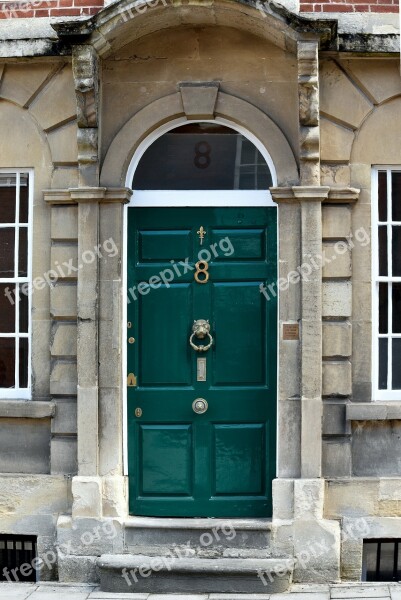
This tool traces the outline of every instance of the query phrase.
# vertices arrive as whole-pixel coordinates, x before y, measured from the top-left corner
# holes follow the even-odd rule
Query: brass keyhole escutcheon
[[[137,407],[135,410],[135,416],[139,418],[142,416],[143,412],[141,408]]]

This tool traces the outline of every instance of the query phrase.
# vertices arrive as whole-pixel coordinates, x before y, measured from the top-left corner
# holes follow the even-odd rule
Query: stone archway
[[[108,148],[103,164],[100,176],[100,184],[105,186],[125,184],[127,170],[135,151],[140,143],[162,124],[181,118],[190,120],[200,118],[211,120],[220,117],[241,126],[257,137],[273,159],[277,174],[278,185],[296,185],[299,177],[297,164],[291,146],[283,133],[269,117],[259,109],[242,99],[219,91],[218,86],[212,83],[181,84],[179,92],[161,98],[142,109],[123,126]]]

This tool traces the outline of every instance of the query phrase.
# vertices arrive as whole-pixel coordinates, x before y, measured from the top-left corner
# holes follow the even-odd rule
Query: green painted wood
[[[277,314],[276,298],[266,300],[259,290],[260,283],[270,284],[277,278],[277,214],[275,208],[130,208],[128,219],[128,322],[127,337],[133,337],[136,342],[127,346],[127,374],[134,373],[137,378],[137,387],[127,387],[130,512],[135,515],[213,517],[266,517],[271,515],[272,505],[271,480],[275,477]],[[209,319],[215,343],[206,353],[195,352],[188,343],[194,319]],[[208,259],[209,282],[200,285],[194,279],[195,262]],[[192,410],[192,402],[199,397],[205,398],[210,406],[205,414],[199,415]],[[197,358],[207,358],[207,381],[197,381]],[[202,246],[197,232],[202,224],[207,232]],[[134,416],[137,408],[142,410],[142,416]]]

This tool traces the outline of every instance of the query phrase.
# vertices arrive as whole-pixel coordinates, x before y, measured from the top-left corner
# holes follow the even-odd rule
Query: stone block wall
[[[51,211],[43,199],[43,189],[77,185],[77,137],[75,92],[69,59],[56,57],[46,60],[4,61],[0,63],[0,126],[4,142],[0,147],[0,168],[33,168],[34,197],[32,214],[34,243],[32,263],[33,279],[43,283],[34,287],[32,294],[32,397],[35,402],[24,403],[3,399],[0,405],[0,473],[71,474],[76,472],[76,273],[65,264],[76,267],[77,245],[77,214],[73,207],[66,211]]]
[[[51,207],[51,269],[60,274],[50,291],[50,313],[52,318],[51,341],[51,359],[50,392],[56,405],[56,417],[52,422],[51,459],[51,473],[77,473],[77,409],[76,405],[77,391],[77,292],[78,246],[78,215],[76,206],[56,206]]]
[[[323,360],[322,369],[323,425],[322,471],[324,476],[349,476],[351,472],[351,451],[350,428],[345,419],[345,405],[352,393],[352,371],[350,359],[352,352],[352,289],[351,285],[352,265],[351,249],[348,242],[351,234],[351,205],[329,205],[322,208],[322,254],[325,260],[322,272],[323,298],[322,350]]]
[[[388,476],[399,476],[400,470],[398,446],[401,410],[393,403],[389,413],[382,404],[379,414],[371,388],[372,338],[371,289],[371,174],[373,165],[401,165],[401,154],[397,140],[401,134],[396,117],[401,105],[401,86],[398,59],[328,59],[321,60],[320,74],[322,183],[336,187],[347,185],[361,190],[358,201],[353,206],[335,205],[323,207],[323,249],[330,257],[337,242],[344,242],[344,252],[323,269],[323,387],[324,407],[323,430],[323,474],[328,477],[375,476],[379,473]]]

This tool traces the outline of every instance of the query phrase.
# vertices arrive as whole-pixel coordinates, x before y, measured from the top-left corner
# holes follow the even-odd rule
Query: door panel
[[[235,495],[246,496],[263,495],[265,487],[265,424],[222,424],[214,426],[214,469],[215,476],[214,495],[219,496],[226,495]]]
[[[186,331],[188,318],[192,305],[192,289],[189,283],[174,283],[168,287],[162,286],[145,296],[138,296],[138,323],[140,356],[138,376],[142,386],[176,386],[191,385],[192,378],[191,365],[187,356],[187,347],[175,333],[176,328]]]
[[[136,376],[136,386],[128,386],[128,420],[130,511],[136,515],[242,517],[270,516],[271,511],[271,481],[275,475],[276,384],[276,349],[277,309],[274,297],[268,303],[259,290],[260,283],[269,284],[276,280],[276,208],[133,208],[128,210],[128,324],[127,337],[135,340],[127,345],[128,371]],[[214,343],[207,352],[197,352],[188,344],[195,319],[209,320]],[[195,264],[209,256],[206,285],[194,280]],[[191,405],[199,397],[208,402],[208,410],[203,414],[196,414]],[[206,359],[205,378],[198,380],[198,358]],[[207,231],[202,244],[198,233],[201,226]],[[209,340],[194,338],[195,345],[206,344]]]
[[[212,284],[213,314],[213,323],[220,334],[217,342],[212,385],[264,385],[266,378],[265,342],[266,338],[265,307],[265,298],[259,291],[260,282],[229,282]],[[251,355],[253,360],[248,360]]]
[[[151,261],[157,261],[183,260],[187,255],[189,257],[191,240],[190,236],[191,232],[187,230],[185,231],[145,231],[139,232],[139,252],[138,254],[140,262]]]
[[[188,424],[170,425],[138,425],[138,437],[139,443],[138,448],[141,458],[140,464],[141,488],[141,495],[159,496],[168,494],[169,496],[180,495],[192,495],[192,426]]]
[[[223,230],[212,230],[213,242],[219,243],[228,237],[236,251],[230,256],[223,256],[225,257],[215,256],[217,261],[222,260],[226,261],[231,259],[236,261],[246,259],[264,259],[265,248],[264,233],[265,233],[263,229],[244,229],[240,230],[228,229]]]

